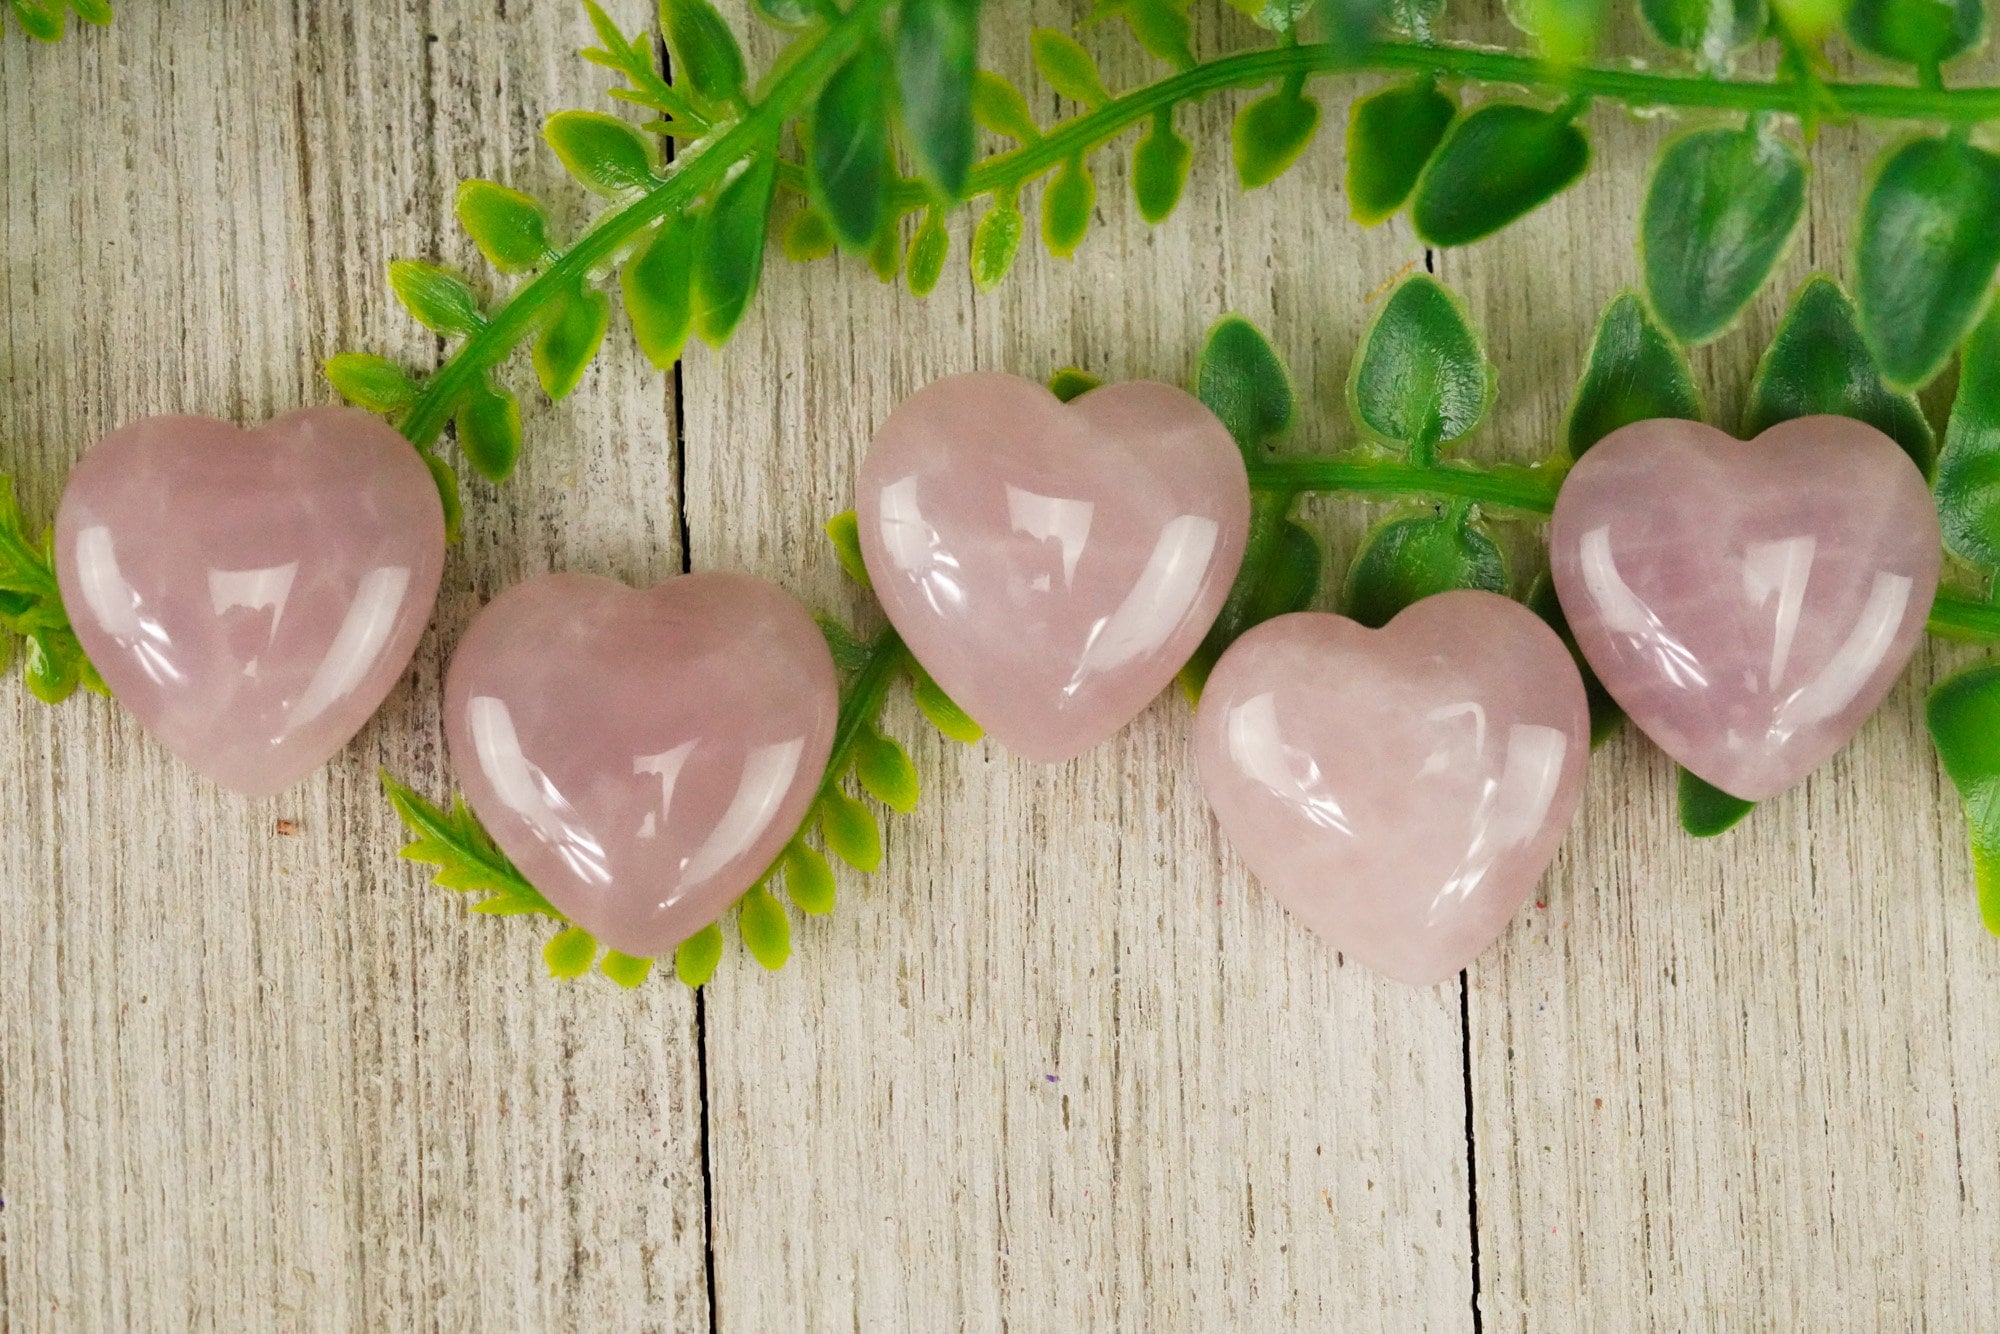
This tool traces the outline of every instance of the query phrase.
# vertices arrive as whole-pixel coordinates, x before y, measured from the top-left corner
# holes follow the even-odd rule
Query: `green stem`
[[[824,82],[880,22],[889,0],[862,0],[799,58],[746,116],[678,162],[671,174],[627,205],[599,220],[572,248],[513,293],[502,308],[453,352],[423,387],[400,423],[403,434],[422,450],[434,443],[462,397],[487,370],[503,361],[533,331],[546,306],[584,282],[650,225],[690,205],[742,159],[775,143],[784,124],[803,109]]]
[[[878,722],[891,687],[911,660],[904,642],[893,629],[885,629],[870,643],[864,664],[848,682],[840,700],[834,743],[821,787],[822,794],[838,785],[851,767],[857,743],[865,730]]]

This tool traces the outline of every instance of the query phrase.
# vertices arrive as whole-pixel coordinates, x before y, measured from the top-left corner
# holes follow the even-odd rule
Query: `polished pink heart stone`
[[[157,416],[122,427],[89,450],[70,476],[55,524],[56,569],[63,601],[83,648],[117,699],[182,760],[219,784],[256,797],[278,792],[316,768],[353,738],[402,675],[432,613],[444,557],[444,521],[436,486],[415,449],[381,420],[352,408],[314,408],[287,414],[251,431],[205,417]]]
[[[1939,579],[1941,535],[1933,503],[1921,471],[1893,440],[1868,425],[1841,417],[1813,416],[1782,423],[1747,444],[1700,423],[1661,419],[1626,426],[1590,449],[1566,479],[1551,524],[1551,564],[1557,594],[1580,648],[1607,690],[1646,734],[1695,775],[1737,797],[1758,802],[1784,791],[1846,744],[1891,688],[1921,638]]]
[[[743,573],[681,575],[644,592],[596,575],[554,574],[517,584],[481,610],[456,649],[445,681],[448,753],[470,806],[520,871],[563,913],[613,949],[641,958],[658,958],[723,914],[772,864],[805,819],[828,764],[839,711],[839,684],[828,646],[808,612],[781,588]]]
[[[1227,430],[1196,398],[1167,385],[1136,381],[1098,388],[1065,405],[1043,386],[1005,374],[969,374],[934,382],[899,407],[883,425],[860,472],[858,509],[861,547],[875,591],[892,623],[936,682],[1000,743],[1032,761],[1059,761],[1082,753],[1133,720],[1191,656],[1220,610],[1243,557],[1251,508],[1245,465]]]
[[[1327,613],[1299,613],[1264,622],[1238,639],[1217,663],[1194,719],[1196,755],[1204,789],[1224,833],[1256,878],[1308,927],[1360,963],[1399,981],[1426,986],[1454,975],[1495,940],[1551,863],[1580,798],[1589,749],[1588,707],[1580,675],[1560,639],[1537,617],[1508,598],[1460,590],[1421,600],[1377,631]]]

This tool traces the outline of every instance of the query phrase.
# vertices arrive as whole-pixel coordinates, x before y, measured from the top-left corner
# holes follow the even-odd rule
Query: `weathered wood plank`
[[[1035,770],[992,748],[944,744],[901,702],[890,723],[912,746],[928,791],[914,818],[889,817],[889,858],[881,875],[851,883],[834,918],[800,926],[795,961],[774,977],[735,954],[709,990],[707,1020],[714,1156],[717,1311],[724,1328],[1468,1328],[1472,1319],[1459,1005],[1456,987],[1422,994],[1382,985],[1306,936],[1221,852],[1192,772],[1184,705],[1167,698],[1118,739],[1070,766]],[[725,354],[691,358],[684,375],[691,544],[696,568],[739,564],[780,579],[818,608],[854,604],[817,527],[852,502],[852,473],[875,427],[898,401],[937,375],[985,367],[1041,376],[1063,365],[1188,383],[1205,326],[1235,308],[1267,327],[1296,360],[1309,438],[1342,427],[1341,380],[1378,284],[1422,255],[1404,231],[1365,235],[1325,220],[1340,187],[1335,134],[1279,189],[1241,197],[1224,153],[1232,98],[1188,118],[1202,152],[1188,200],[1171,223],[1149,234],[1130,203],[1120,149],[1101,156],[1098,228],[1073,264],[1050,260],[1031,237],[1016,273],[998,293],[974,299],[963,263],[970,219],[960,219],[945,283],[928,303],[878,285],[854,259],[769,270],[757,313]],[[991,8],[987,52],[999,67],[1024,76],[1030,24],[1071,24],[1073,5]],[[1158,75],[1116,26],[1088,31],[1114,86]]]
[[[7,1328],[692,1328],[706,1324],[700,1106],[693,1002],[672,984],[628,996],[602,983],[568,988],[540,978],[537,927],[474,917],[392,857],[401,840],[374,783],[383,763],[435,794],[446,786],[437,707],[444,654],[481,599],[518,576],[560,565],[649,578],[679,569],[670,389],[620,337],[572,404],[529,409],[532,448],[515,483],[469,490],[469,541],[451,557],[436,628],[383,714],[325,773],[271,803],[229,799],[182,771],[108,703],[83,700],[52,711],[7,685],[0,767],[13,816],[0,848],[0,1318]],[[569,55],[588,32],[573,6],[224,4],[122,5],[116,26],[50,48],[0,41],[0,231],[5,233],[0,444],[34,511],[47,515],[74,454],[115,423],[151,411],[208,411],[249,420],[328,396],[316,362],[340,346],[388,347],[428,366],[435,344],[395,309],[380,276],[390,254],[471,251],[445,232],[455,178],[483,168],[575,200],[537,141],[545,111],[590,102],[603,77]]]

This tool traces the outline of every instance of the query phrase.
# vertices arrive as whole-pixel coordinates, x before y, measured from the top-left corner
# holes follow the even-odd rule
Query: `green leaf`
[[[64,702],[82,681],[83,656],[72,633],[65,628],[37,627],[25,632],[24,681],[31,694],[44,703],[55,704]]]
[[[426,328],[445,336],[470,335],[485,323],[477,297],[463,278],[447,269],[420,260],[402,259],[389,263],[388,274],[391,288],[404,306]]]
[[[587,111],[562,111],[548,118],[543,135],[571,175],[588,188],[609,196],[647,189],[656,183],[653,148],[634,126],[614,115]]]
[[[1254,189],[1273,182],[1296,162],[1315,137],[1322,114],[1317,100],[1286,88],[1249,102],[1236,117],[1231,137],[1238,179],[1244,190]]]
[[[980,11],[980,0],[903,0],[898,13],[896,69],[905,139],[922,178],[947,203],[961,199],[976,151],[973,109]]]
[[[1303,611],[1311,605],[1319,590],[1324,562],[1322,549],[1316,535],[1296,522],[1288,520],[1280,534],[1277,543],[1248,602],[1247,624],[1255,625],[1282,615]]]
[[[1346,187],[1352,217],[1364,226],[1374,226],[1394,215],[1402,207],[1458,114],[1457,101],[1437,88],[1429,76],[1389,87],[1353,102],[1348,125]]]
[[[436,455],[426,450],[420,450],[419,454],[430,473],[439,495],[444,517],[446,542],[453,545],[459,541],[462,527],[462,504],[455,470]]]
[[[826,523],[825,530],[834,547],[837,559],[848,576],[864,589],[872,589],[872,583],[866,567],[859,539],[858,517],[855,511],[847,511],[836,515]]]
[[[914,766],[902,745],[871,727],[861,734],[855,754],[854,774],[864,789],[877,800],[903,814],[914,812],[920,796],[920,783]]]
[[[920,298],[927,296],[935,289],[941,277],[949,251],[949,236],[942,211],[934,206],[928,209],[911,242],[906,262],[906,281],[911,294]]]
[[[685,985],[697,989],[710,981],[722,957],[724,943],[722,931],[719,923],[712,923],[685,940],[677,947],[674,959],[676,975]]]
[[[561,915],[502,855],[461,798],[454,800],[449,814],[382,771],[379,777],[389,803],[415,838],[399,855],[406,860],[438,867],[433,881],[442,888],[485,896],[473,910],[491,915],[538,914],[561,920]]]
[[[739,103],[746,81],[745,59],[733,33],[710,0],[660,0],[661,33],[667,44],[676,78],[690,85],[699,95],[714,102]]]
[[[885,194],[892,176],[889,152],[888,83],[881,75],[886,55],[871,44],[864,44],[830,79],[814,104],[807,162],[814,209],[825,217],[838,239],[852,250],[864,250],[874,241],[885,216]]]
[[[1648,27],[1665,45],[1696,54],[1707,67],[1719,68],[1730,52],[1757,39],[1767,24],[1766,0],[1640,0],[1640,10]]]
[[[1776,30],[1802,49],[1816,49],[1840,26],[1852,0],[1770,0]]]
[[[1012,267],[1025,229],[1025,223],[1017,206],[1010,200],[997,200],[976,226],[971,247],[971,270],[976,290],[984,294],[997,287]]]
[[[348,402],[372,412],[395,413],[408,406],[417,394],[417,386],[408,374],[393,362],[381,357],[363,353],[343,352],[331,357],[325,364],[324,370],[330,383]]]
[[[1398,286],[1366,335],[1349,384],[1349,400],[1355,416],[1377,435],[1414,452],[1421,459],[1429,457],[1438,445],[1464,437],[1483,419],[1493,395],[1494,375],[1460,301],[1433,278],[1420,272]]]
[[[1530,591],[1526,605],[1555,631],[1573,658],[1583,682],[1589,714],[1593,748],[1604,743],[1617,729],[1625,716],[1622,709],[1603,686],[1583,655],[1560,604],[1551,577],[1545,572],[1537,578]]]
[[[643,984],[654,966],[654,960],[630,956],[615,950],[607,950],[598,966],[603,975],[622,988],[632,990]]]
[[[1059,370],[1049,379],[1048,388],[1062,403],[1069,403],[1103,384],[1102,378],[1080,369],[1072,367]]]
[[[1888,153],[1865,202],[1856,259],[1856,295],[1863,331],[1888,381],[1916,388],[1936,373],[1985,307],[2000,260],[2000,159],[1969,144],[1946,139],[1916,139]]]
[[[468,391],[458,407],[455,418],[460,447],[478,472],[494,482],[505,480],[517,463],[522,441],[522,434],[518,401],[510,391],[483,380]]]
[[[1662,418],[1700,420],[1703,409],[1685,353],[1659,328],[1637,296],[1627,291],[1612,300],[1600,319],[1585,372],[1578,385],[1567,420],[1566,442],[1572,460],[1614,431],[1637,422]]]
[[[793,214],[782,237],[781,247],[787,259],[796,262],[808,262],[830,256],[837,247],[837,241],[830,226],[824,217],[810,207],[805,207]]]
[[[1095,200],[1095,183],[1087,166],[1081,158],[1073,158],[1064,164],[1045,190],[1043,198],[1042,231],[1044,242],[1051,254],[1058,258],[1071,258],[1087,233]]]
[[[1437,246],[1464,246],[1490,235],[1537,208],[1579,180],[1590,160],[1588,139],[1566,116],[1515,103],[1493,102],[1457,119],[1417,181],[1412,217],[1418,236]]]
[[[1192,145],[1175,130],[1172,108],[1163,108],[1155,117],[1147,134],[1141,138],[1134,150],[1132,176],[1134,192],[1141,216],[1150,225],[1157,225],[1171,214],[1182,197],[1191,167],[1193,152]]]
[[[1508,587],[1507,563],[1497,545],[1461,506],[1439,514],[1433,506],[1391,516],[1371,530],[1350,570],[1343,595],[1344,614],[1372,628],[1380,628],[1409,606],[1435,594],[1457,589],[1480,589],[1504,595]]]
[[[1058,93],[1091,109],[1099,107],[1111,99],[1104,86],[1095,60],[1085,48],[1067,34],[1052,28],[1040,27],[1033,30],[1030,38],[1032,57],[1037,68],[1048,82]]]
[[[1846,32],[1857,47],[1882,59],[1915,65],[1921,70],[1930,70],[1971,48],[1985,32],[1985,8],[1982,0],[1853,0],[1846,12]]]
[[[947,739],[970,745],[978,743],[984,735],[983,729],[938,687],[936,683],[919,669],[913,683],[913,697],[919,709],[930,723]]]
[[[622,297],[637,342],[649,361],[658,369],[669,370],[680,358],[693,325],[693,279],[695,226],[681,220],[663,224],[625,265],[620,274]]]
[[[879,825],[870,808],[837,787],[829,787],[819,800],[820,830],[828,850],[858,871],[869,873],[879,868],[883,853]]]
[[[758,287],[776,175],[775,155],[762,150],[724,186],[699,222],[693,254],[694,329],[710,346],[722,346],[740,323]]]
[[[595,287],[584,287],[563,297],[553,316],[536,337],[531,359],[543,388],[551,399],[559,400],[574,390],[600,347],[608,329],[610,314],[609,298]]]
[[[844,676],[851,675],[864,669],[870,658],[869,646],[863,643],[841,622],[822,614],[814,617],[831,653],[837,671]]]
[[[550,976],[564,980],[570,980],[580,977],[590,969],[597,955],[598,943],[590,933],[579,927],[571,926],[560,932],[548,941],[542,954]]]
[[[1989,932],[2000,936],[2000,666],[1984,665],[1959,673],[1933,689],[1927,704],[1927,722],[1944,769],[1960,796],[1967,820],[1982,918]]]
[[[1099,12],[1122,12],[1141,48],[1153,56],[1183,71],[1197,63],[1191,46],[1192,29],[1184,0],[1123,0],[1119,4]]]
[[[782,857],[784,879],[788,894],[793,903],[808,915],[825,915],[835,907],[836,883],[833,871],[826,858],[816,850],[795,840],[787,848]]]
[[[1508,0],[1507,8],[1521,26],[1537,39],[1547,60],[1558,66],[1573,66],[1587,60],[1595,50],[1609,18],[1608,0]]]
[[[548,218],[541,204],[530,196],[484,179],[465,180],[456,193],[455,210],[458,220],[489,262],[506,274],[524,272],[540,264],[549,255]]]
[[[1220,419],[1245,454],[1260,450],[1286,433],[1294,420],[1295,397],[1285,366],[1265,336],[1245,318],[1234,314],[1223,317],[1209,332],[1197,366],[1196,396]]]
[[[1787,247],[1804,210],[1807,167],[1798,149],[1769,128],[1700,130],[1673,140],[1663,151],[1655,169],[1642,214],[1640,247],[1649,298],[1662,321],[1684,344],[1701,344],[1723,333],[1762,286]]]
[[[1755,804],[1720,790],[1683,767],[1679,771],[1678,803],[1681,823],[1686,832],[1697,838],[1715,837],[1732,828],[1749,814]]]
[[[977,123],[990,131],[1026,144],[1038,141],[1041,135],[1024,97],[1016,87],[1001,76],[990,71],[982,70],[977,72],[971,103],[972,111]]]
[[[1937,470],[1936,499],[1946,547],[1955,555],[1987,571],[2000,569],[2000,305],[1994,306],[1964,347],[1959,384]]]
[[[868,254],[870,268],[880,281],[886,284],[894,281],[901,269],[902,253],[899,218],[895,218],[879,230]]]
[[[781,903],[763,885],[751,889],[742,899],[739,907],[738,928],[744,945],[762,967],[773,971],[783,968],[791,953],[791,929],[789,917]]]
[[[1896,440],[1928,476],[1933,459],[1934,436],[1914,396],[1891,389],[1884,380],[1858,328],[1852,303],[1836,282],[1817,274],[1800,289],[1759,365],[1751,390],[1743,431],[1747,439],[1780,422],[1814,414],[1847,415],[1873,426]]]

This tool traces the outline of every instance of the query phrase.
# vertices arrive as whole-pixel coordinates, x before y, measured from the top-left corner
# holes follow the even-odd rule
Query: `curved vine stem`
[[[544,308],[571,291],[652,224],[695,202],[707,189],[719,183],[738,162],[776,140],[783,125],[802,110],[836,68],[859,46],[872,25],[879,25],[889,0],[863,0],[825,31],[742,118],[684,158],[666,178],[623,207],[604,216],[556,260],[515,291],[493,317],[456,348],[415,397],[401,423],[402,433],[422,450],[434,443],[462,396],[483,373],[507,358],[534,330]]]

